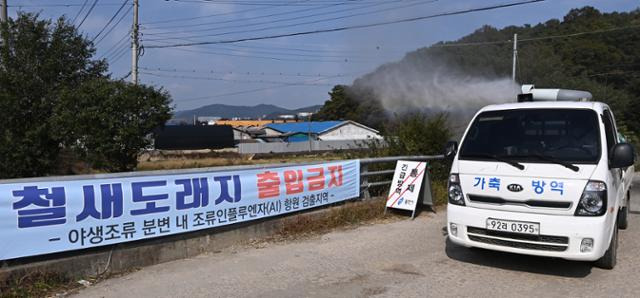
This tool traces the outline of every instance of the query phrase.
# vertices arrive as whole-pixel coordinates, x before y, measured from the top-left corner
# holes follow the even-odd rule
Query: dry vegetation
[[[49,296],[53,293],[58,293],[67,291],[78,287],[78,284],[72,280],[56,273],[35,271],[19,277],[13,277],[3,283],[0,283],[0,297],[6,298],[13,297],[45,297]]]
[[[280,154],[244,155],[231,152],[206,152],[201,151],[185,152],[179,152],[155,152],[151,154],[147,153],[141,155],[139,159],[137,171],[159,170],[197,168],[240,165],[263,164],[292,163],[300,162],[321,161],[337,160],[344,159],[342,154],[330,152],[318,154],[290,154],[286,155]]]
[[[284,239],[296,238],[311,235],[323,234],[338,228],[354,227],[379,220],[385,219],[398,218],[391,213],[384,214],[385,200],[381,199],[365,202],[350,202],[343,206],[329,210],[327,213],[320,217],[306,216],[299,216],[286,220],[278,236]]]

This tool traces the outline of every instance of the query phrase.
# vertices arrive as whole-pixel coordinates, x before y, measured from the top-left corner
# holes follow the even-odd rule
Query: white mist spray
[[[383,66],[377,71],[358,80],[354,84],[357,90],[361,88],[372,91],[375,97],[387,111],[401,114],[408,111],[424,110],[439,111],[447,111],[453,113],[461,111],[467,112],[471,110],[475,111],[484,105],[499,103],[514,102],[519,91],[519,86],[508,78],[491,78],[465,74],[438,63],[428,63],[432,66],[423,64],[419,65],[406,63],[403,59],[399,64]]]

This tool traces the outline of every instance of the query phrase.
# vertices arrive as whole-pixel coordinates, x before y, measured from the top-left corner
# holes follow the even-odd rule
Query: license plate
[[[486,222],[486,229],[488,230],[499,231],[524,234],[539,235],[540,225],[539,223],[507,220],[500,219],[488,218]]]

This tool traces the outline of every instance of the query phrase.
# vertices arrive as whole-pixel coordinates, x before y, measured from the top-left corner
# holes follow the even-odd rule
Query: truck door
[[[611,189],[608,193],[614,195],[614,197],[610,198],[610,206],[614,206],[615,202],[618,202],[617,206],[621,206],[619,205],[622,204],[621,198],[624,198],[624,188],[622,179],[623,177],[623,170],[619,168],[615,169],[609,169],[612,180],[610,184]],[[606,153],[608,159],[609,157],[614,145],[618,143],[617,137],[617,133],[615,124],[613,116],[609,110],[605,108],[603,115],[602,114],[604,124],[607,149]]]

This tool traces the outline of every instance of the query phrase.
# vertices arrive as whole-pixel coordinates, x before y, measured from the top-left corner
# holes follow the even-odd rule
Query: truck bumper
[[[610,212],[600,217],[583,217],[534,214],[491,210],[448,204],[447,210],[447,226],[449,238],[452,242],[460,245],[521,254],[560,258],[569,260],[594,261],[603,256],[608,248],[612,233],[613,221]],[[540,236],[530,236],[519,234],[496,232],[486,230],[486,222],[488,218],[532,222],[540,223]],[[581,252],[581,244],[584,238],[593,238],[593,248],[589,251]]]

